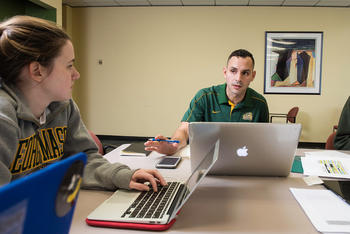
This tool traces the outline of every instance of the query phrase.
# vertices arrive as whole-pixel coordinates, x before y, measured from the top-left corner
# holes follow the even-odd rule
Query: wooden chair
[[[290,122],[291,123],[295,123],[296,121],[296,117],[298,113],[299,109],[299,107],[295,107],[291,108],[287,114],[275,113],[270,113],[270,122],[272,123],[273,118],[286,118],[286,123]]]
[[[337,130],[338,129],[338,125],[334,125],[333,128],[333,132]]]
[[[336,133],[336,131],[333,131],[329,136],[327,139],[325,147],[325,149],[329,150],[333,150],[335,149],[334,146],[334,140]]]

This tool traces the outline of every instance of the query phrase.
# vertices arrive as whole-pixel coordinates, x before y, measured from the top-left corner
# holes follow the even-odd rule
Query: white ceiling
[[[311,7],[350,7],[350,0],[63,0],[63,3],[72,7],[84,7],[107,6],[127,7],[132,6],[287,6],[285,7],[295,6],[304,7],[302,6]]]

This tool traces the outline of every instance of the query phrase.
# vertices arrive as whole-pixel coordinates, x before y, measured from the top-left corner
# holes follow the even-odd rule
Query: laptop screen
[[[169,220],[172,220],[178,212],[188,199],[192,193],[201,181],[209,171],[214,164],[218,157],[219,149],[219,140],[216,141],[216,142],[209,151],[203,158],[201,162],[192,173],[185,183],[185,188],[183,192],[182,198],[178,201],[176,206],[176,210],[170,218]]]
[[[201,154],[206,154],[208,146],[210,146],[218,139],[220,139],[220,147],[219,158],[208,174],[217,175],[230,175],[269,176],[288,176],[291,168],[297,147],[302,125],[298,124],[262,123],[230,122],[191,122],[189,126],[190,133],[191,169],[195,168],[202,160]]]
[[[85,153],[80,153],[54,163],[44,168],[22,178],[20,178],[4,186],[0,187],[0,233],[34,233],[38,234],[57,233],[68,233],[71,223],[75,206],[77,199],[84,167],[87,159]]]

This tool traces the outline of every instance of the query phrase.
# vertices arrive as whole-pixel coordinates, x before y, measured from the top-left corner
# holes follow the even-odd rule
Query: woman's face
[[[74,66],[75,57],[74,54],[74,49],[72,43],[68,40],[65,44],[61,49],[59,56],[54,59],[53,64],[52,70],[47,75],[40,84],[45,92],[49,102],[58,101],[62,101],[70,99],[72,96],[72,90],[75,80],[79,79],[80,75]]]

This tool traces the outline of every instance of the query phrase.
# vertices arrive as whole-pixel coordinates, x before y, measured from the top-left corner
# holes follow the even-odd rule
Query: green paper
[[[291,172],[295,173],[299,173],[303,174],[304,171],[303,170],[301,159],[301,156],[295,156],[292,167]]]

